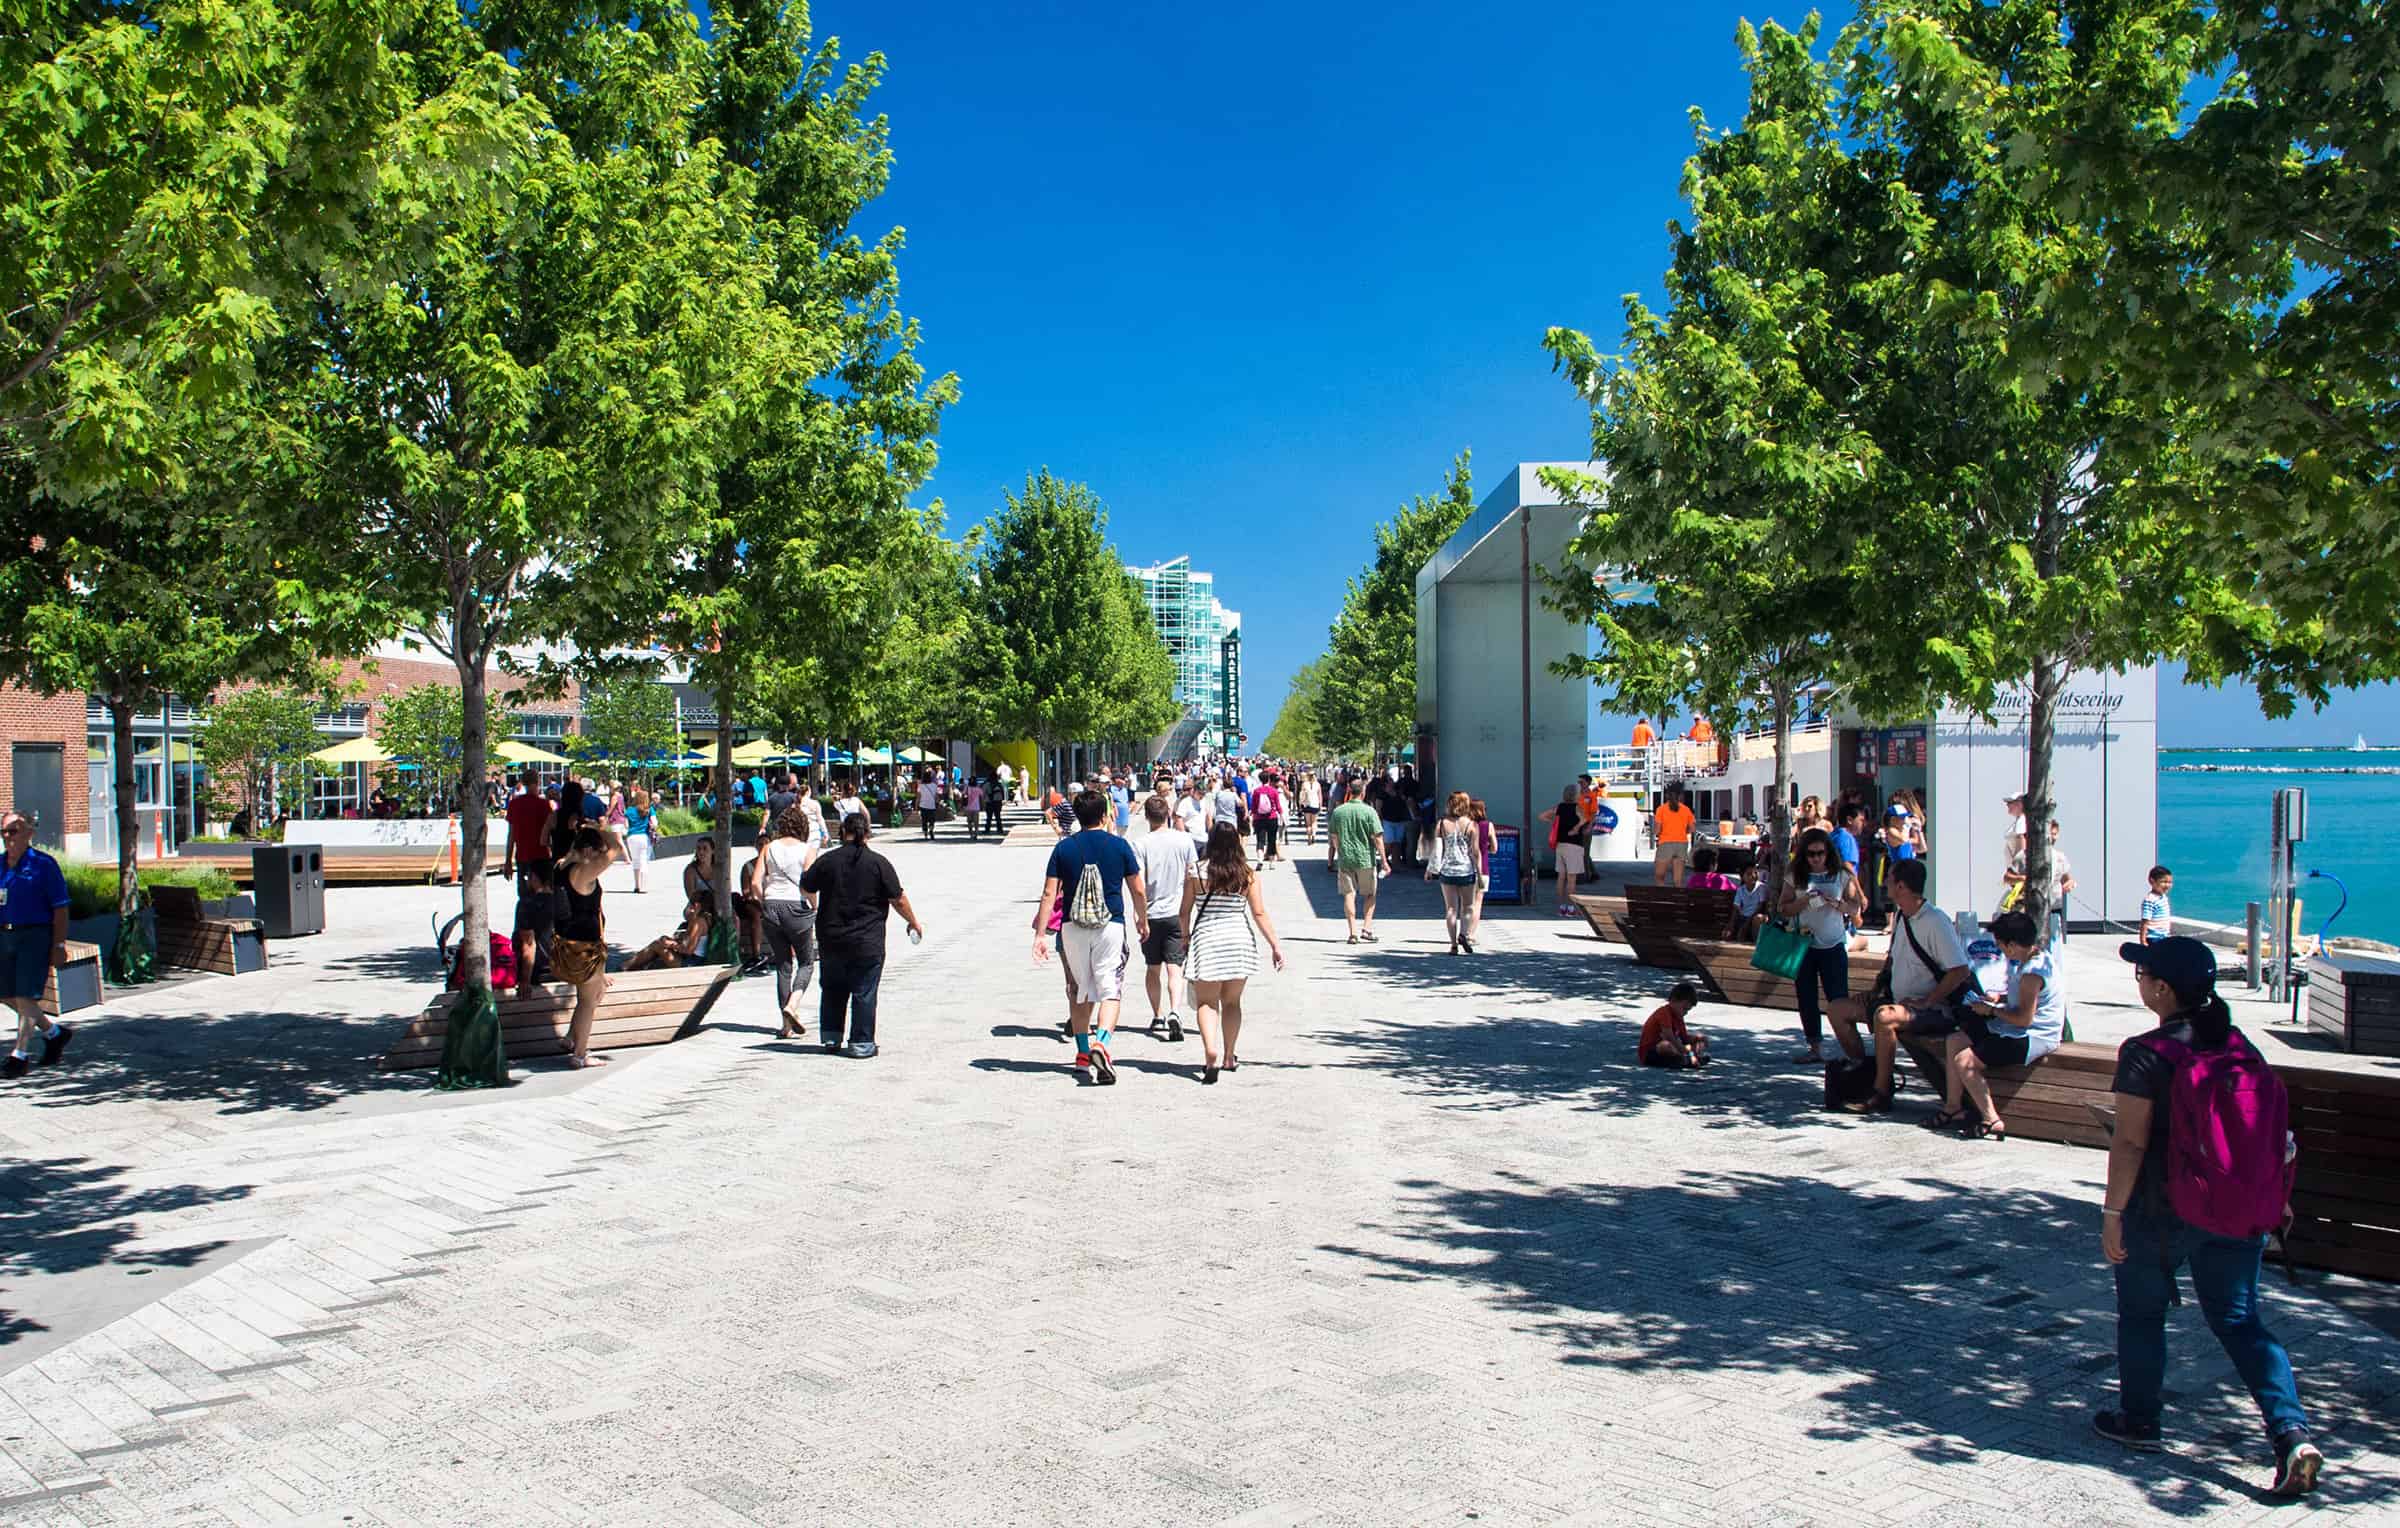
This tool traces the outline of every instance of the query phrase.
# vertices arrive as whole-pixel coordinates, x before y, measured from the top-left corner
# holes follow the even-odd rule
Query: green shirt
[[[1344,868],[1363,869],[1375,867],[1383,825],[1375,809],[1354,798],[1335,808],[1330,817],[1330,835],[1337,852],[1337,863]]]

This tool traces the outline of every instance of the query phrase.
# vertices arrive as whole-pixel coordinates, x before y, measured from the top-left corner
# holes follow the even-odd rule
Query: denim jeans
[[[2158,1421],[2167,1362],[2165,1315],[2175,1296],[2175,1268],[2188,1261],[2194,1293],[2208,1324],[2254,1396],[2270,1439],[2307,1424],[2287,1350],[2263,1322],[2259,1308],[2259,1284],[2264,1237],[2236,1240],[2205,1233],[2164,1211],[2128,1215],[2123,1226],[2127,1260],[2115,1266],[2121,1408],[2134,1422]]]
[[[1813,1048],[1821,1042],[1823,1029],[1822,1008],[1819,991],[1821,985],[1823,999],[1836,1000],[1848,997],[1846,945],[1824,950],[1811,944],[1795,976],[1798,1006],[1805,1040]]]
[[[842,1044],[845,1039],[844,1023],[847,1016],[847,1040],[851,1043],[873,1043],[876,1039],[877,1000],[884,961],[881,956],[865,960],[821,950],[818,972],[820,987],[820,1040],[826,1044]]]

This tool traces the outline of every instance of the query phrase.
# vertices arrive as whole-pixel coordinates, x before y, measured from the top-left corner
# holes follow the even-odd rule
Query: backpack
[[[2169,1125],[2164,1180],[2169,1206],[2178,1218],[2211,1235],[2246,1240],[2281,1227],[2295,1175],[2287,1155],[2289,1112],[2286,1086],[2237,1028],[2220,1049],[2200,1050],[2181,1040],[2159,1037],[2143,1041],[2173,1068],[2168,1095]]]
[[[1097,930],[1113,920],[1106,901],[1103,878],[1096,863],[1086,862],[1072,895],[1068,917],[1077,927]]]

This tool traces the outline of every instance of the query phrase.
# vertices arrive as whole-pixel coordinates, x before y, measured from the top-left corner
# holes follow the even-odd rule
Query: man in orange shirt
[[[1657,735],[1648,718],[1638,718],[1632,730],[1631,746],[1638,749],[1651,747],[1656,741]]]
[[[1665,799],[1653,810],[1654,844],[1654,883],[1667,886],[1682,886],[1688,873],[1690,842],[1696,815],[1683,799],[1683,788],[1680,783],[1669,783],[1666,788]]]
[[[1705,743],[1714,741],[1716,735],[1712,723],[1704,716],[1695,716],[1685,736],[1687,741]]]
[[[1709,1059],[1706,1035],[1687,1030],[1684,1017],[1700,1001],[1697,989],[1689,983],[1680,983],[1671,989],[1666,1003],[1652,1013],[1643,1025],[1638,1046],[1638,1061],[1643,1066],[1687,1068],[1705,1065]]]

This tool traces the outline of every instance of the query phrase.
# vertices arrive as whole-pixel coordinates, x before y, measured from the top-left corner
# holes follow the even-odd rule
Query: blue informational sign
[[[1497,904],[1516,904],[1520,902],[1521,870],[1519,829],[1511,826],[1495,825],[1496,844],[1489,857],[1489,887],[1485,894],[1485,902]]]

